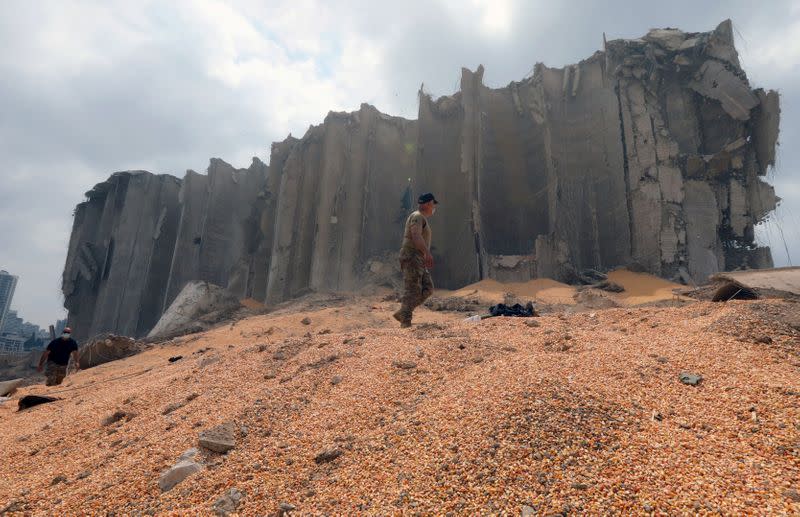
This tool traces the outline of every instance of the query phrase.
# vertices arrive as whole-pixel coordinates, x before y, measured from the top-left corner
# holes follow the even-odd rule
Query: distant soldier
[[[75,371],[79,371],[78,350],[78,346],[76,341],[71,338],[71,329],[67,326],[63,331],[62,336],[51,341],[41,356],[38,367],[38,371],[41,372],[46,362],[45,373],[47,386],[59,385],[67,375],[67,370],[71,355],[75,367]]]
[[[410,327],[411,323],[413,310],[424,302],[433,293],[433,283],[429,270],[434,266],[433,257],[430,251],[431,243],[431,230],[428,220],[435,212],[438,202],[432,193],[426,193],[418,197],[418,210],[410,214],[406,221],[402,245],[400,253],[400,263],[404,278],[404,289],[401,308],[392,316],[400,322],[402,328]]]

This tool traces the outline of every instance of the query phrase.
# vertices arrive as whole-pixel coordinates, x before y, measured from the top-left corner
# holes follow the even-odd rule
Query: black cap
[[[421,194],[418,199],[418,204],[423,204],[432,201],[435,203],[433,204],[438,204],[438,201],[437,201],[432,193],[424,193],[426,194]]]

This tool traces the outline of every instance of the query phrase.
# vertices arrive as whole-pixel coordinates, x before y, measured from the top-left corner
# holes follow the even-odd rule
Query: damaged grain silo
[[[778,203],[771,186],[760,179],[774,163],[780,111],[777,92],[751,89],[734,47],[730,20],[708,33],[684,33],[675,29],[654,29],[641,39],[608,41],[602,50],[582,62],[557,69],[537,64],[533,76],[497,89],[483,85],[483,69],[463,70],[460,92],[436,100],[420,91],[418,120],[387,116],[367,104],[354,113],[330,113],[320,126],[312,126],[304,136],[273,144],[269,166],[255,159],[250,168],[237,170],[219,159],[212,160],[206,176],[189,171],[183,180],[141,172],[118,172],[86,194],[88,199],[77,207],[63,283],[69,321],[79,339],[104,332],[144,336],[186,283],[196,279],[227,287],[233,294],[273,304],[312,290],[352,290],[391,271],[403,221],[415,192],[434,191],[443,203],[434,223],[438,286],[453,289],[481,279],[522,280],[541,276],[570,281],[578,270],[634,266],[661,276],[699,282],[717,271],[772,266],[769,249],[756,246],[753,229]]]

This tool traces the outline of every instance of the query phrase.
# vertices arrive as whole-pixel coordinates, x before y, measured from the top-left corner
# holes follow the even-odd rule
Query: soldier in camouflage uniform
[[[424,302],[433,293],[433,282],[429,271],[433,266],[433,257],[430,252],[431,240],[431,229],[427,219],[434,214],[438,202],[432,193],[427,193],[420,196],[418,200],[419,209],[408,216],[405,226],[403,241],[400,253],[400,263],[404,278],[404,289],[401,308],[392,316],[400,322],[402,328],[410,327],[412,318],[413,310]]]

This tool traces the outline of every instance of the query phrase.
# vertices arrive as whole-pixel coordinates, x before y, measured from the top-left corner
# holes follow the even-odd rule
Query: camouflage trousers
[[[45,367],[46,385],[48,386],[59,385],[63,380],[66,377],[68,365],[60,365],[48,360]]]
[[[412,316],[413,310],[420,305],[431,296],[434,287],[430,273],[425,267],[423,255],[416,251],[402,249],[400,255],[400,263],[404,279],[404,289],[401,308],[399,312],[402,316],[403,320],[410,323]]]

